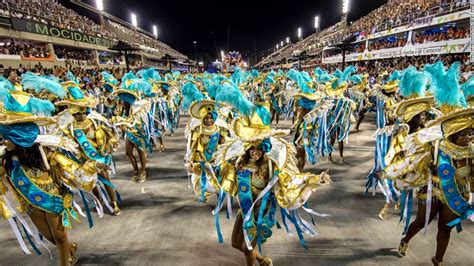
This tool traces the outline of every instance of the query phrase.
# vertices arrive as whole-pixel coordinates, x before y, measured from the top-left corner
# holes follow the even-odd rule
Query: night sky
[[[192,57],[194,52],[193,41],[197,41],[197,53],[208,53],[213,57],[217,57],[217,51],[227,50],[227,33],[230,28],[229,49],[239,51],[246,56],[253,56],[254,50],[254,42],[259,57],[288,36],[294,43],[298,26],[303,28],[303,35],[307,36],[314,32],[314,17],[319,14],[321,27],[323,29],[338,22],[341,18],[342,0],[298,0],[274,1],[266,0],[212,1],[190,1],[170,0],[166,1],[138,0],[129,1],[123,0],[103,0],[105,11],[130,23],[130,12],[137,14],[139,27],[152,32],[152,24],[157,25],[160,39],[174,48]],[[349,16],[349,21],[353,21],[385,3],[387,0],[351,0],[351,10]],[[84,0],[85,2],[95,6],[95,0]]]

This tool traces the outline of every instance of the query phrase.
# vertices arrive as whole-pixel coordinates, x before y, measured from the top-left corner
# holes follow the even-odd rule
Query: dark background
[[[152,32],[152,24],[157,25],[158,29],[159,39],[192,58],[194,57],[193,41],[198,41],[196,49],[199,55],[206,54],[212,58],[217,58],[221,50],[239,51],[246,57],[253,57],[256,49],[258,58],[274,49],[276,44],[286,40],[287,35],[293,43],[297,38],[296,33],[298,26],[303,28],[303,36],[307,36],[314,32],[314,17],[319,14],[321,29],[333,25],[340,20],[342,13],[342,0],[287,0],[283,1],[255,0],[224,1],[210,0],[182,1],[176,0],[156,1],[135,0],[131,1],[119,0],[104,0],[104,11],[124,20],[130,22],[130,13],[134,12],[138,18],[138,27]],[[386,0],[351,0],[349,17],[349,21],[354,21],[387,2]],[[77,6],[66,1],[59,1],[69,7],[78,10]],[[95,0],[82,0],[89,4],[95,6]],[[93,17],[98,23],[98,17],[90,14],[84,14]],[[227,40],[229,30],[229,45],[227,50]],[[85,12],[79,9],[79,13]]]

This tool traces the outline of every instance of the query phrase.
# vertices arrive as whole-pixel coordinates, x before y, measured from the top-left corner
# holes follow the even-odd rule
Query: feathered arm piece
[[[30,72],[27,72],[21,76],[22,80],[22,85],[24,89],[29,89],[34,90],[37,94],[45,90],[53,94],[62,99],[66,96],[66,92],[61,85],[55,80],[44,77],[38,76]]]

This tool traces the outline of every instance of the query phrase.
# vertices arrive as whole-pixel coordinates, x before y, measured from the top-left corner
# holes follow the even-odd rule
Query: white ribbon
[[[78,203],[74,200],[73,201],[73,205],[74,207],[77,211],[82,217],[87,217],[82,210],[82,209]]]
[[[432,186],[433,188],[432,181],[432,176],[431,171],[429,171],[428,180],[427,195],[425,213],[425,219],[424,230],[424,234],[426,234],[428,227],[430,217],[431,213],[432,201]]]
[[[8,221],[18,241],[21,248],[25,254],[30,255],[31,253],[26,245],[20,232],[17,225],[13,219],[14,218],[9,218]]]

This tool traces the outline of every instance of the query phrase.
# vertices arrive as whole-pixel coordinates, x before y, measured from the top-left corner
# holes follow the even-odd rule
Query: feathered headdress
[[[417,71],[416,67],[412,66],[404,70],[400,76],[400,81],[398,84],[399,90],[399,94],[405,98],[410,99],[414,98],[423,97],[425,94],[428,78],[427,74],[425,72]]]
[[[204,96],[195,85],[191,82],[187,82],[182,88],[182,92],[183,98],[182,106],[184,110],[188,110],[188,109],[193,102],[198,101],[202,101],[204,98]]]
[[[0,115],[0,125],[6,125],[32,122],[41,125],[47,125],[55,122],[54,119],[50,118],[55,111],[55,106],[49,101],[32,97],[27,93],[19,91],[10,91],[4,98],[3,106],[4,110],[3,109]]]
[[[137,77],[131,72],[127,72],[122,78],[121,89],[115,90],[111,95],[117,95],[119,99],[125,102],[130,104],[134,104],[137,99],[141,98],[141,95],[150,95],[152,91],[152,87],[150,83],[143,79]]]
[[[354,75],[350,77],[349,80],[353,85],[357,85],[361,83],[363,80],[362,76],[360,75]]]
[[[305,75],[298,71],[294,69],[290,69],[287,74],[287,77],[292,80],[296,83],[303,93],[307,94],[311,94],[315,92],[314,91],[312,87],[312,80],[308,80],[305,76]]]
[[[24,89],[29,90],[34,90],[38,94],[43,91],[46,91],[57,96],[62,99],[66,96],[66,92],[60,84],[56,80],[36,75],[31,72],[27,72],[21,76],[22,79],[21,83]]]
[[[13,90],[14,88],[13,84],[7,79],[5,78],[0,76],[0,101],[3,101],[8,94],[10,90]]]
[[[238,86],[246,82],[247,80],[245,76],[244,72],[241,68],[237,67],[236,67],[234,72],[231,77],[231,81]]]
[[[443,113],[447,114],[457,109],[463,108],[463,95],[459,85],[459,75],[460,63],[458,62],[453,63],[450,68],[446,71],[442,62],[438,60],[435,64],[427,65],[423,68],[430,76],[430,85],[434,94],[435,101],[436,103]]]
[[[236,109],[242,114],[247,116],[251,114],[255,107],[255,105],[246,98],[241,91],[237,88],[235,84],[233,84],[226,82],[219,86],[218,92],[215,98],[217,102],[225,103],[230,105]]]
[[[353,73],[357,71],[357,69],[353,66],[352,65],[345,68],[344,71],[336,70],[333,76],[337,78],[332,82],[331,87],[331,88],[335,90],[344,86],[347,84],[347,81],[352,74]]]
[[[466,102],[466,106],[467,105],[471,107],[474,107],[474,75],[470,75],[472,76],[462,85],[461,84],[461,89],[463,93]]]
[[[383,85],[382,88],[386,93],[394,93],[396,90],[397,89],[400,77],[401,76],[399,71],[397,70],[395,70],[389,77]]]

